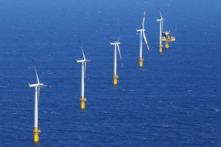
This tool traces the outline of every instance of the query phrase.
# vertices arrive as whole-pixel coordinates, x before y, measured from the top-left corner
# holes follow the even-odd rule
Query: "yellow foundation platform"
[[[167,42],[169,41],[165,41],[165,48],[169,48],[169,44],[167,44],[171,41]]]
[[[163,47],[161,43],[159,46],[159,50],[160,54],[162,51],[162,47]]]
[[[85,99],[84,96],[82,96],[80,100],[81,102],[81,109],[85,109],[85,101],[87,101],[86,97]]]
[[[117,85],[117,78],[119,78],[115,73],[113,77],[114,79],[114,85]]]
[[[141,58],[143,57],[140,57],[139,62],[139,66],[142,67],[143,67],[143,63],[144,59]]]
[[[34,136],[34,142],[37,143],[39,142],[39,135],[38,134],[42,131],[38,130],[38,127],[34,127],[34,132],[33,130]]]

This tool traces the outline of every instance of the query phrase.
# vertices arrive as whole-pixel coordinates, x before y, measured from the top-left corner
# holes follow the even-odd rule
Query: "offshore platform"
[[[170,30],[169,32],[165,31],[167,32],[163,32],[162,35],[162,41],[166,42],[165,43],[165,48],[169,48],[169,42],[174,41],[175,41],[175,37],[174,36],[170,34]]]

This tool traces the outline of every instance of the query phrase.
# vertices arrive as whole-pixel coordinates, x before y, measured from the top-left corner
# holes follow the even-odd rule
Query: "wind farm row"
[[[40,82],[37,71],[36,69],[34,60],[32,59],[33,62],[36,75],[37,83],[35,84],[29,84],[30,87],[35,87],[35,100],[34,119],[34,132],[33,130],[34,136],[34,142],[37,143],[39,142],[39,133],[41,132],[38,127],[38,107],[40,92],[40,88],[42,87],[46,87],[50,88],[50,86],[44,84]],[[93,59],[86,59],[83,48],[82,46],[81,48],[83,56],[83,59],[79,60],[76,60],[77,62],[82,64],[81,86],[81,96],[80,100],[81,104],[81,109],[85,109],[85,101],[87,101],[87,99],[85,97],[85,88],[86,68],[86,63],[89,62],[93,61]],[[160,52],[164,51],[161,49],[163,48],[162,41],[166,42],[165,43],[165,48],[169,48],[168,42],[175,41],[175,36],[174,38],[171,34],[170,36],[170,32],[163,32],[163,22],[168,18],[163,18],[161,12],[160,13],[160,19],[158,19],[156,20],[160,22],[160,26],[159,45],[159,52]],[[120,48],[120,35],[117,40],[111,39],[114,42],[109,42],[111,43],[109,44],[114,46],[114,67],[113,84],[116,85],[118,84],[117,80],[119,77],[117,74],[117,53],[118,51],[121,61],[122,66],[123,68],[123,63]],[[145,23],[146,11],[146,9],[145,9],[143,17],[142,25],[142,29],[138,29],[135,31],[140,32],[140,49],[139,66],[142,67],[143,67],[143,62],[144,60],[142,55],[143,49],[142,51],[142,46],[143,44],[142,42],[143,38],[147,47],[148,51],[150,51],[150,49],[145,32],[146,31],[144,27]]]

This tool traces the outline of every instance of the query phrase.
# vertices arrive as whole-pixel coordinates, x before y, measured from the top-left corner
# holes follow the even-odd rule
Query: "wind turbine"
[[[114,55],[114,77],[113,75],[114,81],[114,85],[117,85],[117,78],[119,78],[119,76],[117,76],[117,48],[120,56],[120,57],[122,65],[123,68],[123,63],[120,50],[119,43],[120,45],[119,39],[120,41],[120,35],[117,42],[116,40],[114,43],[110,43],[110,44],[115,46]],[[115,41],[112,39],[111,39],[111,40]]]
[[[37,72],[36,67],[35,68],[34,66],[37,80],[37,83],[35,84],[29,84],[30,87],[35,87],[35,108],[34,115],[35,113],[34,120],[34,131],[33,129],[34,137],[34,142],[37,143],[39,142],[39,138],[38,134],[42,131],[38,130],[38,107],[39,101],[40,91],[40,87],[48,87],[48,88],[51,86],[45,85],[42,83],[40,83]],[[32,58],[33,63],[34,65],[34,61]]]
[[[86,62],[94,61],[92,60],[87,60],[85,57],[84,52],[82,47],[81,47],[83,55],[83,58],[85,59],[81,60],[77,60],[77,63],[82,63],[82,75],[81,90],[81,100],[80,98],[81,104],[81,109],[85,109],[85,101],[87,101],[86,97],[85,99],[84,96],[84,86],[86,75]]]
[[[162,46],[163,48],[162,41],[162,37],[163,25],[163,21],[167,19],[168,18],[163,19],[161,12],[159,10],[161,18],[162,19],[157,19],[157,21],[160,21],[160,37],[159,42],[160,40],[159,45],[159,52],[162,52]]]
[[[143,65],[143,60],[145,59],[142,59],[142,34],[145,41],[146,45],[148,49],[148,51],[150,51],[146,37],[144,31],[146,30],[144,29],[145,17],[146,10],[145,8],[143,19],[142,25],[142,29],[137,30],[137,32],[140,32],[140,57],[139,62],[140,60],[139,65],[141,68]]]

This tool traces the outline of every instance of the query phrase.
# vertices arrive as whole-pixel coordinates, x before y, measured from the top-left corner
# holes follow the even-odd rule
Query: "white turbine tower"
[[[120,57],[122,65],[123,68],[123,63],[122,59],[119,45],[121,43],[119,41],[120,37],[117,39],[119,40],[114,42],[116,43],[110,43],[111,45],[115,45],[114,56],[114,77],[113,75],[114,81],[114,85],[117,85],[117,78],[119,78],[117,75],[117,48],[120,56]],[[113,40],[112,38],[111,40]]]
[[[92,60],[87,60],[85,57],[82,46],[81,49],[82,47],[83,58],[85,59],[81,60],[77,60],[77,63],[82,63],[82,75],[81,90],[81,97],[80,102],[81,100],[81,109],[85,109],[85,101],[88,99],[84,98],[84,84],[86,76],[86,62],[94,61]]]
[[[137,32],[140,32],[140,55],[139,62],[140,60],[139,65],[141,68],[143,65],[143,60],[145,59],[142,59],[142,34],[145,41],[146,45],[148,49],[148,51],[150,51],[148,43],[144,32],[145,32],[144,26],[145,20],[145,16],[146,10],[145,8],[143,19],[142,25],[142,29],[137,30]]]
[[[35,87],[35,108],[34,115],[35,113],[34,122],[34,132],[33,130],[34,136],[34,142],[37,143],[39,142],[39,138],[38,134],[42,131],[38,130],[38,107],[39,101],[40,91],[40,87],[48,87],[49,89],[49,86],[45,85],[42,83],[40,83],[37,72],[36,67],[35,70],[36,74],[37,82],[36,84],[29,84],[30,87]],[[32,58],[33,63],[34,65],[34,61]]]
[[[161,12],[160,13],[161,19],[157,19],[157,21],[160,21],[160,33],[159,42],[160,40],[159,45],[159,52],[162,52],[162,46],[163,48],[162,41],[162,37],[163,25],[163,21],[167,19],[168,18],[163,19]]]

